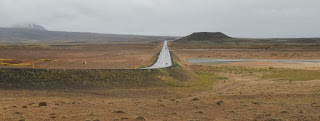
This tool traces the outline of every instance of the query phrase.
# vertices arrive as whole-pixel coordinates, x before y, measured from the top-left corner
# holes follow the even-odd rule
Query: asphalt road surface
[[[172,65],[172,61],[170,53],[167,45],[167,41],[164,41],[164,43],[161,51],[157,60],[155,64],[149,67],[145,68],[142,69],[151,69],[164,68],[171,67]]]

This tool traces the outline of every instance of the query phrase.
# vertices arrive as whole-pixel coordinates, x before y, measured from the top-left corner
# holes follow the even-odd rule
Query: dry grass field
[[[28,120],[102,120],[138,120],[140,119],[151,120],[215,120],[219,121],[223,120],[227,121],[234,120],[266,120],[270,121],[279,120],[320,120],[319,110],[320,102],[320,82],[319,71],[313,73],[308,76],[316,76],[315,79],[304,79],[297,81],[290,81],[290,78],[286,78],[280,79],[268,77],[270,69],[262,69],[238,67],[231,66],[225,67],[189,65],[189,68],[192,69],[195,75],[194,80],[185,81],[178,84],[159,88],[127,89],[118,89],[80,90],[58,90],[52,91],[40,90],[1,90],[0,116],[2,120],[10,120],[14,121],[23,119]],[[42,106],[42,102],[45,102],[46,106]]]
[[[207,50],[181,49],[172,47],[175,66],[168,69],[159,69],[152,71],[143,71],[136,74],[129,73],[134,79],[128,83],[148,81],[150,78],[165,85],[157,86],[146,86],[142,88],[133,86],[112,88],[82,89],[75,89],[69,88],[49,90],[41,89],[31,89],[13,88],[0,90],[0,120],[11,121],[38,121],[64,120],[77,121],[81,120],[88,121],[122,121],[163,120],[174,121],[178,120],[197,121],[256,121],[285,121],[289,120],[312,121],[320,120],[320,73],[318,65],[285,64],[254,62],[233,63],[204,65],[189,63],[185,59],[196,58],[240,58],[263,59],[320,59],[320,55],[317,50],[219,50]],[[57,68],[61,69],[72,68],[82,69],[133,68],[138,68],[142,62],[150,66],[161,46],[160,43],[151,43],[118,44],[79,44],[32,47],[1,47],[0,58],[5,59],[14,59],[26,63],[34,64],[36,68]],[[15,68],[20,67],[33,68],[29,66],[1,65],[2,68],[6,67]],[[143,74],[154,75],[155,77],[142,78]],[[3,64],[9,60],[2,60]]]
[[[7,45],[0,45],[0,68],[34,68],[51,69],[133,69],[151,65],[156,58],[156,53],[158,53],[161,47],[160,43],[148,43],[144,42],[130,43],[125,42],[119,43],[114,42],[112,43],[62,43],[50,44],[20,45],[13,44]],[[6,61],[5,59],[13,60],[10,62]]]

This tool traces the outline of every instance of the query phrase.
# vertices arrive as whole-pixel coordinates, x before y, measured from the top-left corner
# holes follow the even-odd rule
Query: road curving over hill
[[[141,68],[144,69],[153,69],[164,68],[171,67],[172,65],[172,61],[170,53],[167,45],[167,41],[164,41],[164,43],[162,49],[156,62],[151,66],[146,68]]]

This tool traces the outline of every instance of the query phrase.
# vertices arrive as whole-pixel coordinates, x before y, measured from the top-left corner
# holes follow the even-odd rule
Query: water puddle
[[[205,64],[221,64],[226,63],[243,62],[268,62],[285,63],[293,63],[310,64],[320,64],[320,60],[301,60],[303,59],[299,60],[284,60],[268,59],[188,59],[187,61],[192,63]]]

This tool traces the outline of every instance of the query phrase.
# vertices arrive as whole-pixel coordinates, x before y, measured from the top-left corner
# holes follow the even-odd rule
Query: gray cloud
[[[13,24],[30,23],[34,23],[42,25],[51,30],[70,31],[84,31],[106,33],[131,34],[158,35],[177,35],[181,36],[200,31],[220,31],[236,37],[320,37],[320,13],[319,0],[221,0],[59,0],[0,0],[0,26],[9,26]]]

